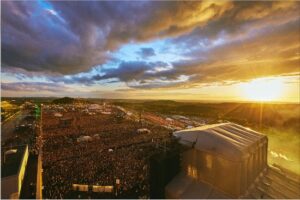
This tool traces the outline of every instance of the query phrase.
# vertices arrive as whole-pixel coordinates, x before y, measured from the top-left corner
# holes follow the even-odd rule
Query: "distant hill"
[[[57,104],[73,104],[84,103],[82,104],[86,103],[90,103],[86,100],[82,99],[78,99],[67,97],[62,97],[64,98],[54,99],[52,102],[52,103]]]
[[[300,130],[300,123],[296,123],[300,121],[300,104],[277,104],[267,103],[263,104],[257,103],[210,103],[188,102],[165,101],[160,101],[131,102],[130,101],[124,102],[115,102],[114,104],[130,109],[140,110],[168,115],[182,115],[190,117],[202,117],[216,120],[221,119],[226,120],[250,127],[255,128],[260,128],[260,124],[262,123],[263,127],[282,128],[287,128],[295,130]]]
[[[150,101],[145,101],[144,104],[149,105],[155,105],[159,106],[164,105],[178,105],[178,102],[171,100],[154,100]]]

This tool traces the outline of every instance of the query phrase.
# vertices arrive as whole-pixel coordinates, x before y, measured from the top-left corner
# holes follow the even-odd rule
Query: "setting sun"
[[[259,101],[272,101],[277,100],[281,97],[282,93],[283,83],[281,79],[274,79],[262,78],[260,79],[255,79],[247,83],[243,84],[243,89],[245,97],[250,100]]]

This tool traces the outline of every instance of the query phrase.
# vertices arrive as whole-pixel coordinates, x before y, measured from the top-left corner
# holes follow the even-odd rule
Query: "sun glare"
[[[259,79],[255,79],[247,83],[243,84],[243,89],[245,97],[249,100],[258,101],[272,101],[277,100],[281,97],[282,93],[283,83],[281,79],[261,78]]]

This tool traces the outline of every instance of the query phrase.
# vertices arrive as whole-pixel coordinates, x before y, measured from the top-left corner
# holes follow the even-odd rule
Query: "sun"
[[[242,85],[242,90],[243,88],[244,95],[248,100],[257,101],[273,101],[278,100],[281,96],[282,94],[283,82],[280,78],[275,79],[269,78],[261,78],[259,79],[255,79],[249,82]]]

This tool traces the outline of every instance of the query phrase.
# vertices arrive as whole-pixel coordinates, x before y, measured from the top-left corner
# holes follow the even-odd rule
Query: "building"
[[[18,199],[20,194],[27,164],[28,159],[29,155],[28,149],[28,145],[20,146],[11,149],[10,150],[2,151],[3,152],[1,168],[1,198],[4,199]]]
[[[238,198],[243,195],[254,181],[267,167],[267,147],[268,141],[266,136],[236,124],[230,123],[223,123],[221,124],[208,125],[190,129],[175,132],[174,136],[178,138],[180,143],[190,148],[182,153],[182,160],[181,164],[182,170],[182,175],[179,181],[183,183],[186,176],[194,181],[193,186],[194,190],[199,187],[195,192],[189,188],[187,195],[197,194],[200,191],[213,185],[214,187],[210,189],[214,198],[222,198],[225,196],[231,198]],[[169,184],[167,192],[171,195],[167,198],[192,198],[192,196],[185,196],[185,192],[179,194],[178,190],[173,192],[172,184]]]
[[[268,138],[264,135],[245,127],[232,123],[222,123],[220,124],[208,125],[175,132],[173,134],[186,149],[181,155],[181,172],[170,181],[165,188],[165,198],[196,199],[204,198],[209,199],[238,198],[249,198],[253,199],[260,198],[300,198],[300,181],[299,176],[290,173],[281,169],[268,166],[267,160],[268,146]]]

